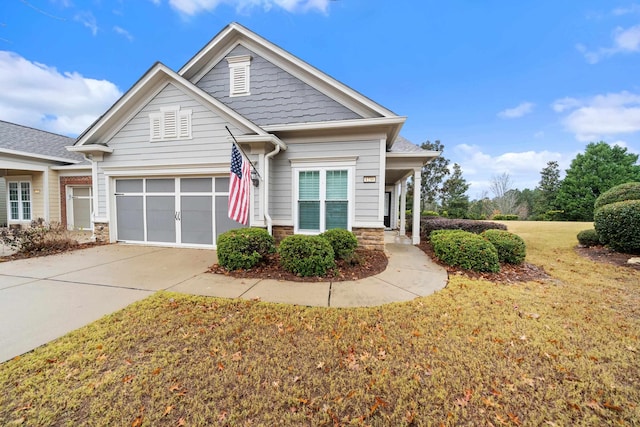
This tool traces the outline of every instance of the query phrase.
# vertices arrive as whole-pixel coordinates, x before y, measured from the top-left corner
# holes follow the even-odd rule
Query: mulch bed
[[[12,254],[13,255],[0,256],[0,262],[10,261],[24,259],[37,257],[53,255],[77,250],[84,249],[96,246],[109,244],[110,243],[87,242],[85,243],[80,243],[73,245],[58,247],[46,248],[48,249],[40,251],[24,252],[20,252]]]
[[[578,246],[575,250],[578,254],[593,261],[606,263],[622,267],[625,267],[640,270],[640,264],[629,264],[628,260],[633,257],[640,257],[638,254],[635,255],[617,252],[603,246],[584,247]]]
[[[505,264],[501,264],[501,269],[499,273],[478,272],[467,270],[454,266],[450,266],[440,261],[436,256],[430,243],[426,240],[422,240],[418,246],[424,252],[435,262],[447,270],[450,276],[456,274],[465,276],[474,279],[479,279],[499,283],[507,284],[534,281],[544,281],[552,279],[544,270],[542,267],[528,263],[524,263],[519,265]]]
[[[241,270],[229,271],[215,263],[209,271],[213,273],[222,274],[236,278],[249,278],[270,279],[302,282],[345,281],[356,280],[372,276],[381,273],[386,269],[388,262],[386,255],[382,251],[368,250],[357,250],[356,254],[358,262],[351,264],[340,260],[336,261],[337,267],[333,270],[329,271],[327,275],[322,277],[300,277],[285,270],[280,267],[278,254],[271,254],[266,260],[250,270]]]

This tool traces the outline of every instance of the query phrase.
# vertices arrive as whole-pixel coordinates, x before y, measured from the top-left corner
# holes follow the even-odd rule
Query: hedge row
[[[478,234],[490,229],[506,230],[507,229],[506,225],[498,223],[486,221],[482,221],[463,219],[450,219],[438,217],[432,218],[423,218],[421,221],[421,234],[428,237],[433,231],[440,230],[461,230],[473,233]]]
[[[436,256],[442,261],[450,265],[481,272],[499,272],[501,263],[520,264],[524,261],[526,254],[526,246],[524,240],[515,234],[502,230],[491,229],[484,232],[480,235],[460,230],[436,230],[429,235]]]
[[[300,235],[289,236],[282,240],[278,249],[281,264],[284,269],[300,276],[324,276],[329,269],[334,268],[336,259],[352,260],[358,243],[355,234],[346,230],[334,229],[316,236]],[[276,251],[274,240],[264,228],[242,228],[229,231],[220,235],[217,242],[218,263],[228,270],[251,269],[264,259],[267,255]]]
[[[640,253],[640,200],[628,200],[609,204],[603,206],[597,210],[594,215],[594,223],[596,232],[599,236],[600,242],[608,246],[617,251],[629,253]]]

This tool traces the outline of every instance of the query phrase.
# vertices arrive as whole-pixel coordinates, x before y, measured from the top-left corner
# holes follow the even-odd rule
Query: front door
[[[92,204],[92,195],[90,186],[69,186],[66,191],[67,193],[67,228],[70,230],[91,230],[92,228],[91,220]]]
[[[384,213],[384,225],[387,229],[391,227],[390,216],[391,193],[392,192],[385,192]]]

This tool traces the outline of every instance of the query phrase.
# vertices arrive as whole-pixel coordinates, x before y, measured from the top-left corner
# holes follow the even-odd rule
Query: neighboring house
[[[218,234],[240,226],[227,217],[230,156],[232,139],[227,130],[227,126],[256,167],[260,178],[251,191],[250,225],[267,228],[279,240],[294,233],[315,234],[336,227],[352,230],[364,247],[384,248],[384,228],[399,228],[403,234],[407,179],[411,178],[419,189],[421,167],[441,153],[422,150],[398,135],[406,117],[399,116],[238,24],[232,23],[226,27],[176,73],[161,63],[156,63],[101,117],[79,137],[70,151],[85,154],[92,162],[95,234],[99,240],[168,245],[214,247]],[[411,203],[415,211],[419,210],[421,194],[417,191]],[[418,230],[419,215],[414,215],[413,229]],[[414,233],[413,242],[419,242],[419,233]]]
[[[75,139],[0,120],[0,226],[27,226],[34,220],[41,218],[48,222],[60,222],[72,229],[76,228],[91,229],[91,165],[79,154],[69,152],[66,148],[74,143]]]

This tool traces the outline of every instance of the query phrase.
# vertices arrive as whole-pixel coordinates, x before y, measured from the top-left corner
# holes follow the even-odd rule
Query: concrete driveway
[[[217,260],[215,251],[207,250],[124,245],[116,244],[80,250],[58,255],[0,263],[0,363],[22,354],[130,304],[146,297],[156,291],[171,288],[202,273]]]

